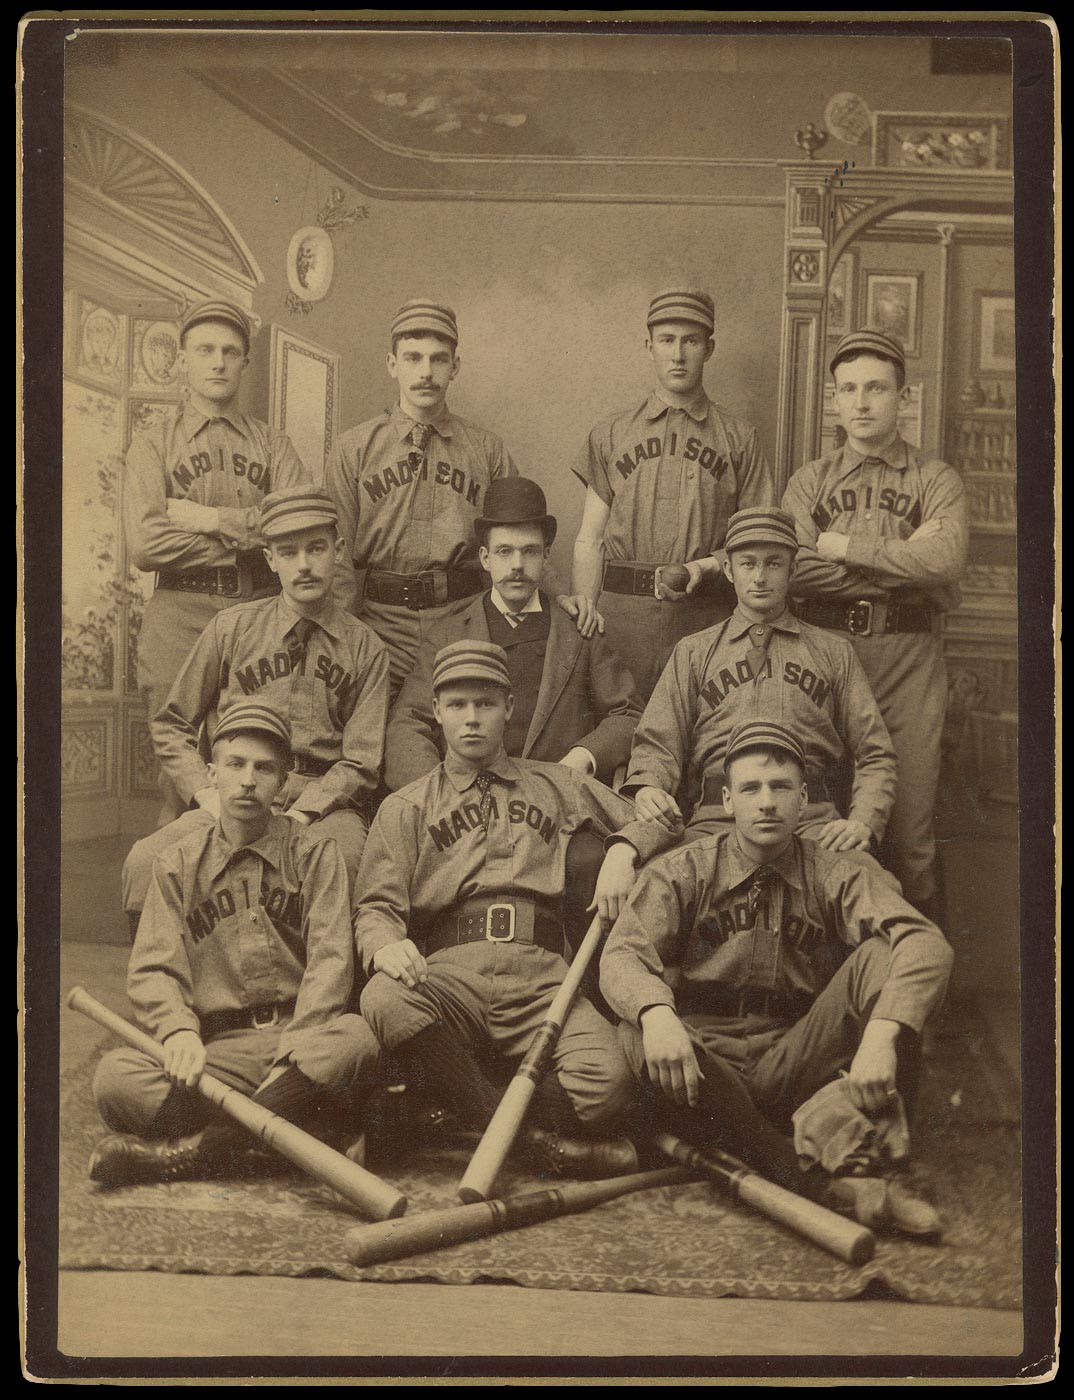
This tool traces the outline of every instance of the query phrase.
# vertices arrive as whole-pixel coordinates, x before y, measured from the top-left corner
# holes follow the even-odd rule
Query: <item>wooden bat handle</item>
[[[728,1187],[737,1198],[853,1265],[860,1265],[872,1258],[875,1251],[875,1236],[866,1227],[844,1218],[819,1204],[768,1181],[741,1161],[724,1152],[702,1152],[669,1133],[658,1133],[653,1139],[659,1149],[688,1168],[706,1173]]]
[[[667,1168],[586,1183],[573,1183],[499,1200],[485,1201],[409,1216],[403,1219],[353,1228],[344,1236],[347,1258],[354,1264],[363,1266],[402,1258],[584,1210],[626,1194],[661,1185],[676,1184],[696,1179],[696,1173],[681,1168]]]
[[[408,1201],[398,1190],[296,1126],[204,1072],[196,1086],[204,1097],[239,1122],[266,1145],[333,1189],[373,1220],[381,1221],[403,1215]],[[107,1028],[120,1038],[160,1063],[164,1062],[164,1048],[149,1035],[93,998],[84,988],[77,986],[68,994],[67,1005]]]
[[[564,979],[513,1078],[507,1088],[466,1169],[457,1189],[458,1198],[467,1204],[486,1199],[521,1126],[538,1083],[550,1065],[562,1027],[590,962],[602,939],[602,927],[599,915],[594,917]]]

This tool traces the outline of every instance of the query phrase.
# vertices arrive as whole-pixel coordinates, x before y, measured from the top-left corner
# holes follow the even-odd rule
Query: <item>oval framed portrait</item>
[[[180,348],[178,332],[174,324],[164,321],[158,321],[145,326],[140,345],[141,369],[148,381],[156,385],[173,386],[178,378],[178,356]]]
[[[328,232],[319,226],[306,226],[298,230],[290,240],[287,256],[287,274],[289,286],[296,297],[308,302],[317,302],[325,297],[331,284],[334,268],[334,248]]]

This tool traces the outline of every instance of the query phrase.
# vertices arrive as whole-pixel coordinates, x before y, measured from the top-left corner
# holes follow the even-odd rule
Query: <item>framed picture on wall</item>
[[[865,323],[898,337],[907,355],[920,355],[920,314],[922,273],[914,273],[869,271],[865,274],[864,287]]]
[[[974,294],[974,310],[973,329],[974,339],[973,362],[978,373],[1011,377],[1015,374],[1015,322],[1013,294],[978,290]]]
[[[338,430],[338,414],[340,357],[274,325],[271,334],[270,410],[272,423],[287,433],[299,456],[317,483],[323,483],[325,464]]]
[[[855,318],[854,298],[855,294],[857,255],[852,249],[840,256],[833,269],[829,281],[827,296],[827,335],[834,337],[840,337],[852,329]]]

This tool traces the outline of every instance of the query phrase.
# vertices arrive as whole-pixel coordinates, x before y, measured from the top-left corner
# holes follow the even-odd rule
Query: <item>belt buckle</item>
[[[655,591],[657,571],[653,568],[635,571],[635,594],[642,596],[655,596]]]
[[[871,600],[860,600],[852,604],[848,612],[847,623],[847,629],[852,635],[867,636],[871,635],[873,619],[873,604]],[[859,623],[859,618],[864,618],[863,622]]]
[[[487,909],[485,919],[485,940],[497,943],[503,943],[513,941],[515,936],[515,908],[513,904],[506,903],[492,904]],[[497,923],[497,916],[506,914],[507,932],[500,934],[494,931]]]
[[[279,1010],[278,1005],[273,1004],[269,1015],[263,1018],[260,1013],[266,1008],[254,1008],[252,1012],[252,1023],[254,1028],[260,1029],[269,1028],[279,1023]]]
[[[236,597],[241,594],[241,581],[240,572],[237,566],[220,566],[217,570],[217,589],[219,596]]]

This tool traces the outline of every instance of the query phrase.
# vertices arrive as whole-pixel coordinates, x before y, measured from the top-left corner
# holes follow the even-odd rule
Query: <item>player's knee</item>
[[[421,1028],[415,1021],[414,994],[403,983],[383,972],[376,972],[362,990],[359,1004],[360,1014],[381,1046],[391,1047],[400,1043]]]
[[[629,1066],[621,1054],[610,1053],[593,1057],[584,1064],[572,1066],[570,1072],[560,1071],[560,1082],[570,1098],[579,1120],[591,1128],[609,1127],[627,1115],[636,1096],[636,1086]]]
[[[348,1013],[336,1017],[304,1038],[301,1045],[292,1052],[292,1059],[300,1071],[315,1084],[333,1094],[344,1094],[374,1076],[382,1053],[380,1045],[369,1024],[359,1015]]]
[[[136,1051],[123,1048],[108,1052],[98,1064],[91,1088],[99,1116],[114,1131],[147,1134],[168,1092],[167,1082],[161,1072],[159,1086],[153,1083],[152,1062]]]
[[[152,868],[153,852],[150,838],[143,838],[133,845],[122,866],[121,880],[122,896],[124,910],[129,913],[139,911],[143,908]]]

